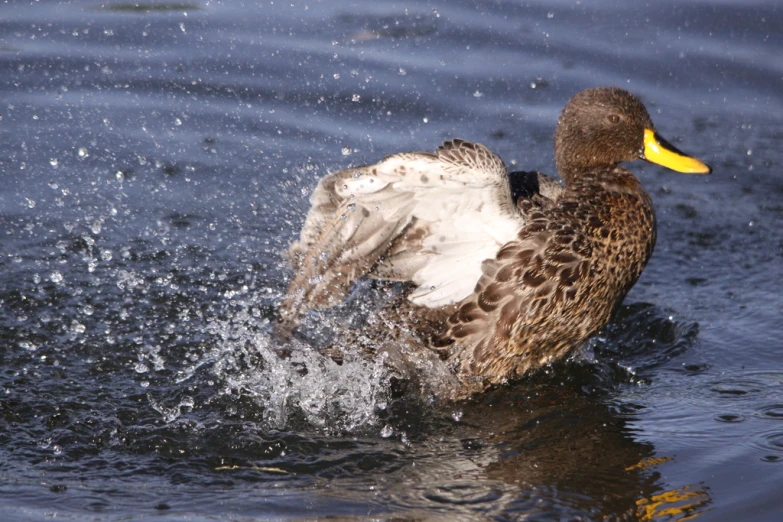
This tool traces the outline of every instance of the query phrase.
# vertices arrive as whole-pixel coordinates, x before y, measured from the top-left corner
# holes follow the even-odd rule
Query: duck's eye
[[[615,114],[612,114],[607,117],[607,118],[610,123],[615,124],[619,123],[621,119],[619,115]]]

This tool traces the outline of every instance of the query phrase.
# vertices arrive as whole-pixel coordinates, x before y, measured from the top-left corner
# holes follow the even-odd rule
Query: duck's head
[[[699,160],[682,153],[658,135],[646,109],[639,99],[626,91],[618,88],[595,88],[580,92],[571,98],[561,114],[555,135],[555,158],[558,171],[566,182],[591,168],[613,166],[620,162],[643,159],[683,173],[706,174],[711,173],[711,168]]]

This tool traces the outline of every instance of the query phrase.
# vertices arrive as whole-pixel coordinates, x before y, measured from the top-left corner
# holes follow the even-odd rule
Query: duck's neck
[[[584,169],[579,176],[566,179],[566,196],[561,200],[568,208],[565,212],[572,212],[577,217],[587,214],[591,219],[583,221],[586,225],[585,232],[606,250],[601,257],[608,263],[621,267],[627,279],[618,282],[624,287],[623,294],[635,282],[652,253],[656,239],[656,229],[655,216],[652,200],[636,177],[629,171],[619,166],[606,168]]]
[[[605,166],[585,167],[570,171],[566,169],[558,171],[564,182],[566,189],[578,192],[601,190],[601,191],[632,194],[637,195],[641,194],[647,196],[638,178],[629,171],[617,165]]]
[[[588,183],[592,182],[598,178],[612,177],[619,163],[610,163],[608,164],[593,156],[557,154],[556,149],[555,163],[558,173],[567,187],[572,184],[584,183]]]

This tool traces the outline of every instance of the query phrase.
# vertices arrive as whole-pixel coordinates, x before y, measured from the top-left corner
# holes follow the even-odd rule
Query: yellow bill
[[[650,162],[655,163],[681,173],[696,174],[709,174],[712,169],[706,164],[695,158],[688,156],[677,149],[650,129],[644,129],[644,141],[643,158]]]

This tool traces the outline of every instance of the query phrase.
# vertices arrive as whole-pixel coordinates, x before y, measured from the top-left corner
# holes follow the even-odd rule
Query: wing
[[[435,153],[402,153],[389,156],[377,164],[342,171],[329,175],[320,182],[311,198],[312,207],[298,241],[292,245],[290,253],[296,272],[281,310],[284,319],[296,321],[296,317],[310,309],[336,304],[344,298],[352,282],[365,275],[379,278],[412,282],[417,286],[408,298],[417,305],[436,307],[461,301],[472,293],[481,275],[482,261],[494,258],[500,248],[516,237],[525,221],[512,199],[507,172],[502,160],[483,146],[460,140],[445,142]]]
[[[564,188],[562,184],[554,179],[546,175],[536,171],[515,171],[508,174],[512,196],[513,200],[520,204],[525,201],[532,200],[555,202],[563,192]]]
[[[602,308],[604,301],[611,304],[599,313],[609,316],[613,302],[585,291],[583,281],[590,274],[592,246],[573,229],[566,226],[554,226],[545,208],[541,211],[531,211],[528,215],[529,222],[517,239],[505,245],[493,260],[484,261],[482,275],[473,294],[460,303],[457,310],[446,322],[445,331],[436,344],[445,350],[449,360],[459,374],[477,387],[466,392],[477,391],[493,383],[498,383],[513,375],[520,375],[549,361],[553,355],[559,355],[592,332],[591,314],[582,313],[589,306]],[[595,297],[595,305],[585,304]],[[597,294],[611,290],[599,288]]]

